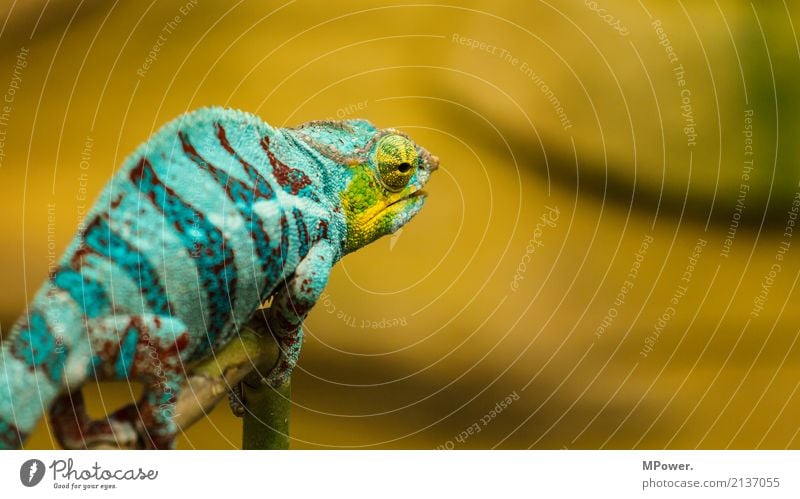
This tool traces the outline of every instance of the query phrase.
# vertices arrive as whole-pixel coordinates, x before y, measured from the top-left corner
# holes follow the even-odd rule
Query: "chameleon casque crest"
[[[0,448],[20,448],[44,412],[50,410],[56,435],[64,447],[79,447],[94,436],[110,434],[145,448],[173,448],[176,428],[168,412],[157,408],[174,402],[183,379],[184,366],[208,358],[231,339],[265,301],[273,298],[265,318],[282,351],[278,363],[266,380],[275,387],[286,381],[297,361],[302,340],[302,322],[325,288],[332,265],[346,254],[402,227],[424,206],[423,189],[439,160],[398,130],[378,129],[366,120],[313,121],[291,129],[274,129],[253,114],[222,108],[205,108],[184,115],[169,123],[134,152],[117,171],[87,215],[85,226],[72,240],[51,278],[45,282],[2,344],[0,352]],[[79,387],[88,379],[141,381],[146,386],[141,401],[93,422],[84,409]],[[80,441],[70,441],[70,431],[60,431],[57,424],[67,418],[77,427]]]

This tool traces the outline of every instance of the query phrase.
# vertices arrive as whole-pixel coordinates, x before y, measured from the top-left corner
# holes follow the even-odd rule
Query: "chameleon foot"
[[[140,441],[138,433],[131,421],[131,412],[135,413],[135,406],[131,406],[133,410],[126,408],[103,420],[91,420],[86,412],[82,395],[79,391],[61,396],[51,410],[50,414],[54,435],[63,449],[90,449],[106,447],[111,447],[123,449],[135,449],[140,447]]]
[[[50,412],[54,434],[60,445],[65,449],[85,449],[108,448],[131,449],[174,449],[175,432],[167,406],[153,406],[152,399],[146,390],[145,397],[137,404],[130,404],[118,410],[102,420],[91,420],[86,412],[82,394],[78,392],[61,396],[53,406]]]
[[[115,431],[119,447],[129,449],[146,449],[151,450],[170,449],[174,448],[175,433],[168,430],[154,421],[153,408],[147,403],[146,399],[136,404],[130,404],[117,411],[107,419],[108,423]]]
[[[274,388],[278,388],[287,382],[297,362],[303,338],[303,327],[298,325],[287,332],[274,331],[274,336],[278,343],[280,351],[278,360],[275,365],[265,376],[260,377],[260,382]]]
[[[228,397],[229,405],[233,414],[237,417],[243,417],[245,413],[243,390],[241,382],[232,385],[228,393]]]

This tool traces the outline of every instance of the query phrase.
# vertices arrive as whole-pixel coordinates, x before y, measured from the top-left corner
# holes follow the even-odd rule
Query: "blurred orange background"
[[[275,126],[292,126],[311,119],[363,117],[382,127],[400,127],[442,159],[425,210],[400,232],[346,258],[335,268],[325,295],[306,323],[306,340],[293,383],[292,448],[800,448],[800,310],[795,304],[800,265],[791,229],[793,201],[800,197],[798,154],[800,51],[795,32],[800,10],[789,2],[706,1],[454,2],[188,1],[116,2],[56,0],[0,3],[0,88],[6,106],[0,120],[1,269],[0,318],[5,333],[73,235],[81,215],[128,153],[171,118],[202,105],[225,105],[253,112]],[[240,447],[241,424],[223,404],[179,439],[179,449]],[[111,384],[86,388],[94,414],[131,401],[128,386]],[[29,443],[33,449],[54,446],[44,422]]]

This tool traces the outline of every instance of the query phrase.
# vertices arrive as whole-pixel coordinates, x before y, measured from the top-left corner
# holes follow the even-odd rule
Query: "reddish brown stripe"
[[[270,138],[266,135],[261,138],[260,145],[266,154],[273,169],[273,175],[281,187],[293,194],[296,195],[304,188],[311,185],[311,180],[304,172],[298,169],[290,167],[278,159],[270,149]]]

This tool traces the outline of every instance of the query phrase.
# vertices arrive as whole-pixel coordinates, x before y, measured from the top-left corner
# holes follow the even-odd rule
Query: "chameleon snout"
[[[432,154],[426,151],[424,151],[425,158],[431,172],[436,171],[439,167],[439,160],[438,156]]]

